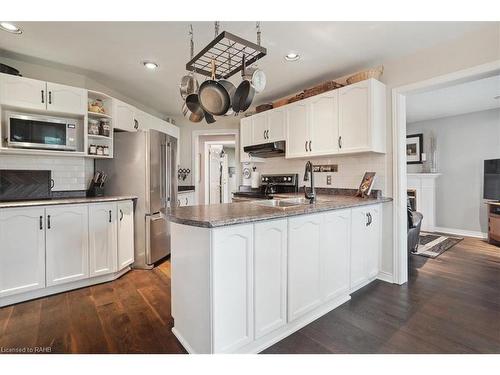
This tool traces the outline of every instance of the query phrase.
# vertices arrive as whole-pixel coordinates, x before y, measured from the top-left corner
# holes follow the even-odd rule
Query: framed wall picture
[[[423,134],[415,134],[413,135],[407,135],[406,146],[407,164],[422,164],[423,142]]]
[[[374,182],[376,173],[374,172],[366,172],[363,178],[356,194],[356,196],[358,196],[364,198],[369,196],[371,192]]]

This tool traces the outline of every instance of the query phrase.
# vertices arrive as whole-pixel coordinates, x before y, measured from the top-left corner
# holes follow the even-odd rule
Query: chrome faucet
[[[304,190],[305,198],[309,200],[311,204],[315,202],[316,198],[314,182],[313,165],[310,160],[308,161],[305,166],[304,181],[309,181],[309,173],[310,175],[310,187],[311,191],[309,192],[308,193],[308,189],[304,184]]]

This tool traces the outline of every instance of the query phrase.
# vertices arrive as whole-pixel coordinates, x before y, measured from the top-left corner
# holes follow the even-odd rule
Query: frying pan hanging
[[[242,74],[243,80],[237,88],[233,97],[232,104],[233,110],[237,113],[246,111],[250,106],[253,100],[255,94],[255,90],[249,80],[245,79],[246,71],[246,58],[243,54],[242,65]]]
[[[216,69],[215,64],[215,60],[211,60],[212,72],[211,78],[203,82],[200,86],[198,95],[200,103],[203,109],[213,115],[220,116],[225,114],[229,109],[231,101],[228,93],[226,89],[222,84],[215,80],[215,73]]]

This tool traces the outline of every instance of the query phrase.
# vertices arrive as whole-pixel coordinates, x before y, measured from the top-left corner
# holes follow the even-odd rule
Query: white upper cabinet
[[[254,292],[255,308],[255,337],[256,339],[276,329],[285,325],[287,320],[286,313],[287,285],[287,219],[273,220],[256,223],[254,229],[255,233],[254,254],[254,282],[255,288]]]
[[[243,148],[253,144],[252,138],[253,134],[252,117],[248,117],[240,119],[240,162],[260,162],[264,160],[261,158],[256,158],[251,156],[247,153],[244,152]]]
[[[279,108],[274,110],[270,110],[251,116],[252,124],[252,145],[285,140],[285,113],[283,108]]]
[[[386,86],[374,78],[339,88],[339,152],[344,153],[374,151],[372,152],[386,153]]]
[[[268,122],[267,142],[282,141],[286,139],[286,121],[285,112],[284,108],[278,108],[273,110],[268,111],[264,112],[267,114]]]
[[[81,88],[47,82],[47,110],[58,112],[76,114],[84,115],[87,111],[87,91]]]
[[[117,239],[118,245],[118,270],[121,270],[134,262],[134,220],[133,201],[123,201],[117,203],[118,213]]]
[[[47,96],[46,82],[38,80],[22,77],[5,74],[0,74],[0,100],[1,104],[20,108],[36,110],[46,110]]]
[[[22,208],[4,209],[0,210],[0,297],[16,294],[45,287],[45,249],[44,208]]]
[[[113,104],[114,102],[114,121],[113,125],[115,129],[126,131],[136,131],[135,124],[135,120],[134,107],[124,102],[114,99]]]
[[[79,204],[81,205],[68,205],[49,207],[45,208],[46,216],[46,272],[47,286],[57,285],[87,278],[89,274],[88,229],[88,209],[87,205]]]
[[[306,102],[303,101],[291,104],[286,109],[286,158],[297,157],[303,157],[308,155],[309,137],[308,114],[308,110]]]
[[[314,156],[325,155],[338,152],[338,89],[325,94],[316,96],[309,99],[308,104],[310,115],[309,128],[310,137],[309,149],[309,153]]]
[[[47,110],[53,112],[82,115],[86,113],[87,107],[87,90],[80,88],[48,82],[22,77],[4,74],[0,74],[0,100],[1,104],[22,109],[41,110]]]
[[[117,239],[116,232],[117,228],[116,219],[117,207],[116,203],[97,203],[89,205],[89,240],[90,262],[90,277],[99,276],[117,271]]]
[[[258,144],[267,143],[268,122],[268,118],[266,112],[254,115],[250,118],[252,122],[251,126],[252,130],[252,144]]]
[[[364,81],[350,85],[280,107],[263,112],[241,120],[241,133],[246,145],[251,145],[286,140],[286,158],[301,158],[317,156],[339,155],[353,153],[369,152],[386,153],[386,86],[373,78]],[[242,156],[241,161],[251,161],[248,156]]]

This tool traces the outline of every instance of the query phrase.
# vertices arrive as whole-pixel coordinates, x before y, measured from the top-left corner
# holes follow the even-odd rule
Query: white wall
[[[445,228],[488,233],[487,210],[482,198],[483,194],[483,163],[485,159],[500,158],[500,109],[495,109],[462,115],[412,123],[407,125],[407,134],[424,133],[424,151],[430,155],[429,135],[433,132],[437,140],[438,170],[442,175],[436,181],[436,226]],[[408,172],[421,172],[427,165],[408,165]]]

